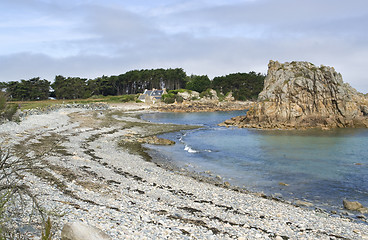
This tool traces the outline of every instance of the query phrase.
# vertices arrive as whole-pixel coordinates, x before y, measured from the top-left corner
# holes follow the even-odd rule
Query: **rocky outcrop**
[[[143,143],[145,143],[155,145],[173,145],[176,143],[173,141],[168,139],[160,138],[156,137],[158,136],[149,136],[144,138],[138,139],[138,142]]]
[[[198,92],[194,91],[185,91],[183,92],[178,92],[178,96],[182,97],[184,99],[182,100],[189,101],[194,99],[198,99],[200,98],[200,94]]]
[[[158,111],[167,112],[203,112],[226,111],[232,111],[249,109],[249,107],[255,102],[238,102],[240,101],[232,102],[228,102],[222,101],[224,102],[214,101],[190,101],[188,102],[184,102],[180,104],[162,104],[157,106],[156,108]]]
[[[268,68],[268,73],[265,79],[263,91],[259,94],[258,101],[255,105],[251,107],[246,116],[237,117],[226,121],[221,125],[235,125],[241,127],[264,128],[279,128],[283,129],[294,128],[309,128],[318,127],[322,128],[363,127],[368,127],[368,100],[363,94],[359,93],[348,84],[343,82],[341,74],[336,72],[334,68],[325,66],[317,67],[309,62],[294,62],[282,64],[276,61],[270,61]]]
[[[228,102],[232,101],[235,101],[235,97],[234,99],[233,94],[231,91],[225,96],[225,101],[230,101]]]
[[[358,211],[364,214],[367,214],[368,212],[368,208],[366,208],[360,203],[356,201],[351,201],[343,200],[343,205],[345,209],[353,211]]]
[[[210,89],[206,90],[207,91],[201,93],[202,99],[200,100],[205,101],[219,101],[219,98],[216,91],[212,89]]]
[[[111,238],[106,234],[99,229],[80,222],[76,222],[72,223],[69,223],[65,224],[62,230],[61,235],[61,239],[64,240],[111,240]]]

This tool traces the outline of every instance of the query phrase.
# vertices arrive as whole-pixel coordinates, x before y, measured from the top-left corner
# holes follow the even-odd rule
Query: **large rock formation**
[[[235,125],[241,127],[266,128],[302,128],[319,127],[324,128],[347,127],[368,127],[368,103],[367,99],[363,94],[359,93],[347,83],[343,83],[341,74],[337,73],[333,67],[329,67],[323,66],[319,67],[307,62],[294,62],[282,64],[276,61],[270,61],[269,65],[268,74],[265,79],[263,91],[259,94],[258,101],[248,112],[246,116],[240,116],[224,122],[223,125]]]

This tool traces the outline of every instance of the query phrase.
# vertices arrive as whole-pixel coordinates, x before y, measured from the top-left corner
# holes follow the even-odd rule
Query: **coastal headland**
[[[269,63],[267,76],[264,81],[264,87],[262,91],[258,96],[257,102],[251,107],[246,116],[241,116],[225,121],[222,125],[227,126],[231,125],[241,127],[267,129],[296,129],[319,128],[326,129],[352,127],[357,128],[368,127],[368,98],[364,95],[353,88],[347,83],[343,82],[342,75],[336,71],[333,67],[323,66],[318,67],[311,63],[307,62],[291,62],[281,63],[271,60]]]
[[[19,123],[10,122],[0,125],[0,139],[2,148],[10,149],[13,158],[24,158],[28,161],[37,161],[39,167],[33,171],[23,172],[19,182],[26,185],[34,194],[42,207],[52,221],[56,239],[60,239],[62,226],[72,222],[82,222],[100,229],[112,239],[368,239],[368,224],[323,211],[299,207],[258,194],[238,190],[225,183],[208,181],[195,178],[179,170],[171,170],[161,166],[144,151],[143,143],[155,143],[157,134],[191,128],[195,126],[150,123],[140,119],[139,115],[153,110],[142,104],[131,104],[127,103],[98,109],[91,109],[73,107],[56,109],[47,113],[29,114]],[[41,225],[34,219],[28,223],[27,216],[31,209],[25,209],[24,216],[17,216],[15,225],[31,239],[36,239]],[[158,138],[157,144],[171,144]]]

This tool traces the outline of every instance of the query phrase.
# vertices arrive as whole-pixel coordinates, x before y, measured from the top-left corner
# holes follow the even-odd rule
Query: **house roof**
[[[153,90],[151,94],[151,96],[157,97],[162,95],[163,94],[163,90]]]
[[[161,99],[162,95],[164,94],[164,90],[158,90],[154,89],[152,90],[148,90],[146,89],[143,94],[142,93],[139,97],[140,100],[144,101],[146,96],[153,97],[151,98],[157,99]]]
[[[156,97],[162,96],[162,95],[164,92],[164,90],[159,90],[153,89],[155,90],[145,90],[143,94],[144,95],[146,95]]]

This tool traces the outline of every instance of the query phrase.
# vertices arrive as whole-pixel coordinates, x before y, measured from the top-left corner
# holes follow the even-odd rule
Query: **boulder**
[[[202,100],[205,101],[215,101],[215,102],[219,101],[219,98],[216,91],[212,89],[210,89],[206,90],[207,91],[201,93],[202,96],[203,94]]]
[[[368,208],[364,207],[360,208],[359,207],[358,211],[363,214],[368,214]]]
[[[270,61],[268,68],[268,73],[265,79],[263,91],[259,94],[258,101],[251,107],[246,116],[242,116],[241,119],[235,119],[231,125],[235,125],[241,127],[266,128],[278,128],[282,129],[297,128],[313,128],[317,127],[322,129],[349,127],[368,127],[368,99],[362,94],[358,92],[348,84],[343,82],[341,74],[336,72],[333,67],[322,66],[317,67],[311,63],[305,62],[294,62],[282,64],[276,61]]]
[[[232,102],[230,101],[235,101],[235,97],[234,99],[233,95],[231,91],[230,92],[226,94],[225,98],[225,102],[226,101]]]
[[[106,234],[99,229],[95,227],[90,226],[84,223],[78,222],[72,222],[74,223],[69,223],[65,224],[62,230],[61,235],[61,240],[111,240],[111,238]]]
[[[295,204],[298,206],[311,207],[315,206],[313,205],[315,204],[306,201],[298,200],[296,202],[295,200]]]
[[[353,211],[358,211],[359,209],[363,208],[363,205],[360,203],[356,201],[351,201],[343,200],[343,205],[345,209]]]
[[[178,92],[177,95],[182,97],[184,101],[185,100],[187,101],[189,100],[198,99],[200,98],[200,94],[198,92],[194,91],[185,91],[183,92]]]

